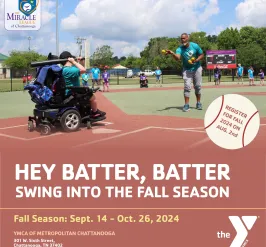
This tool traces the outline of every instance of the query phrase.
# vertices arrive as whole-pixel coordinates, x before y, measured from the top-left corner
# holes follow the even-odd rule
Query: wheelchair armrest
[[[93,89],[92,88],[93,93],[96,93],[99,89],[100,91],[100,87],[98,87]]]
[[[100,87],[94,88],[93,89],[88,87],[68,87],[65,89],[70,89],[72,92],[80,94],[85,94],[89,92],[91,92],[96,93],[99,89],[100,91]]]
[[[67,87],[65,88],[71,90],[71,92],[79,94],[86,94],[91,91],[91,89],[86,87]]]

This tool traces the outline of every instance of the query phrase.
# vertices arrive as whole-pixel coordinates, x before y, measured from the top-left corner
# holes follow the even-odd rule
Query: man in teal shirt
[[[99,79],[100,73],[100,69],[96,67],[98,66],[95,64],[94,63],[94,67],[91,69],[92,79],[92,87],[93,89],[95,84],[97,84],[99,87],[100,85],[100,77]]]
[[[189,35],[185,33],[181,35],[181,39],[182,45],[177,48],[176,53],[170,50],[167,50],[167,53],[172,55],[175,60],[182,60],[183,64],[184,93],[185,104],[182,111],[186,112],[190,110],[189,100],[190,96],[191,88],[191,84],[193,83],[195,91],[196,98],[197,100],[196,109],[202,110],[201,97],[202,74],[202,69],[201,65],[200,60],[202,60],[204,56],[203,52],[199,45],[193,42],[189,42]]]

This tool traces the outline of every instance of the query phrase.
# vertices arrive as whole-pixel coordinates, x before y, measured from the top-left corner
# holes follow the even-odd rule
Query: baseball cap
[[[60,59],[75,58],[77,58],[71,54],[71,53],[67,51],[63,51],[60,55]]]

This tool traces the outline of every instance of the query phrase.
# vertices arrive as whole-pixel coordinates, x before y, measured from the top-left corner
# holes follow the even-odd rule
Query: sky
[[[59,26],[59,52],[66,50],[70,51],[74,55],[78,55],[79,49],[75,38],[79,36],[88,40],[90,45],[90,55],[94,52],[96,48],[105,45],[111,46],[114,55],[119,57],[131,55],[138,56],[143,49],[147,44],[150,38],[163,36],[176,37],[184,32],[189,33],[197,31],[203,31],[211,35],[217,35],[223,30],[228,27],[240,28],[247,25],[258,27],[266,26],[265,9],[266,11],[266,0],[58,0],[59,4],[58,12]],[[0,44],[0,53],[7,55],[13,50],[28,50],[29,46],[28,37],[31,37],[31,49],[46,55],[50,52],[56,54],[56,0],[41,0],[42,18],[41,25],[41,29],[37,31],[7,31],[4,26],[4,1],[14,1],[15,5],[19,0],[0,0]]]

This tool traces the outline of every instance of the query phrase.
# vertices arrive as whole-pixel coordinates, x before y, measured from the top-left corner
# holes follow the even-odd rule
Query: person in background
[[[140,88],[142,88],[143,87],[148,88],[148,80],[144,73],[141,73],[140,76]]]
[[[249,81],[249,86],[252,86],[250,85],[255,86],[254,81],[254,70],[252,66],[251,65],[248,71]]]
[[[215,85],[220,85],[221,73],[221,71],[218,67],[217,65],[214,71]]]
[[[264,85],[264,72],[261,68],[260,70],[260,73],[258,74],[260,77],[260,85]]]
[[[216,72],[214,72],[214,79],[215,85],[219,85],[218,80],[219,82],[219,74]]]
[[[89,82],[89,75],[86,69],[86,72],[82,74],[82,83],[83,87],[88,87],[89,85],[88,80]],[[84,68],[85,66],[85,58],[83,58],[85,57],[81,58],[80,63]]]
[[[95,63],[94,66],[91,70],[92,78],[92,88],[94,88],[94,86],[96,83],[99,87],[100,85],[100,77],[99,79],[100,74],[100,70]],[[100,89],[99,91],[101,91]]]
[[[103,83],[103,91],[104,93],[106,88],[107,92],[109,92],[109,84],[110,76],[106,69],[104,69],[104,71],[102,75]]]
[[[218,78],[219,84],[220,86],[221,80],[222,73],[220,69],[219,70],[219,74]]]
[[[89,85],[88,80],[89,82],[89,75],[86,71],[83,75],[82,73],[82,83],[83,87],[88,87]]]
[[[161,78],[162,72],[158,66],[157,69],[155,71],[156,81],[156,85],[155,85],[157,88],[157,83],[159,83],[160,87],[162,87]]]
[[[244,68],[240,65],[242,64],[238,64],[237,72],[236,75],[238,79],[238,85],[241,79],[242,83],[243,85],[243,76]]]

